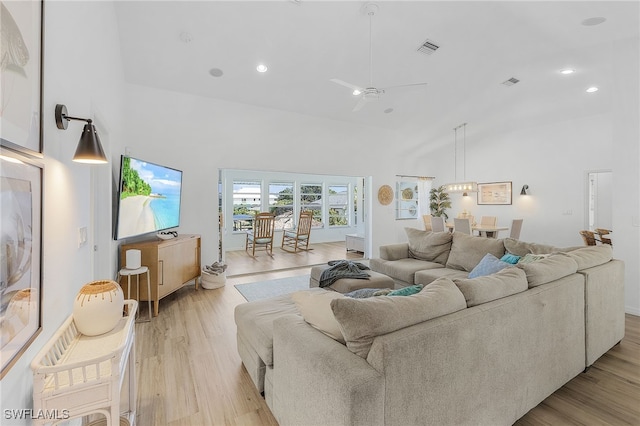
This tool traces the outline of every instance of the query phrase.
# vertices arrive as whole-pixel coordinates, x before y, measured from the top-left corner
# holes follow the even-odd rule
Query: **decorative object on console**
[[[115,281],[109,280],[101,280],[88,283],[82,287],[75,298],[73,310],[73,315],[76,326],[81,333],[88,336],[96,336],[111,331],[122,318],[124,305],[124,297],[122,289]]]
[[[378,199],[381,205],[388,205],[393,201],[394,195],[393,189],[388,185],[383,185],[379,188],[378,193]]]
[[[103,164],[108,163],[108,161],[102,147],[94,125],[91,119],[87,119],[69,116],[65,105],[57,104],[55,108],[55,115],[56,125],[58,129],[67,130],[69,120],[77,120],[86,122],[72,161],[92,164]]]
[[[477,204],[480,205],[512,205],[512,182],[508,181],[503,182],[478,183]]]
[[[468,196],[468,192],[477,192],[478,190],[477,183],[473,181],[466,181],[466,127],[467,123],[464,123],[452,129],[454,130],[454,173],[456,182],[444,185],[449,193],[458,193],[462,192],[464,196]],[[457,132],[461,127],[463,130],[463,181],[458,183],[457,166]]]

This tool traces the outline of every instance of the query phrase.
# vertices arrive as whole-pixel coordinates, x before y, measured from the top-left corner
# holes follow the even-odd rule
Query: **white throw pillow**
[[[334,315],[330,304],[332,300],[340,298],[346,298],[343,294],[332,291],[316,292],[303,291],[293,292],[291,297],[306,322],[318,330],[330,337],[344,344],[345,340],[338,323]]]

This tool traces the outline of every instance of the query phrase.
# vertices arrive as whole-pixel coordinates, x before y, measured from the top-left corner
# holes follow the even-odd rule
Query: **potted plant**
[[[448,215],[446,213],[446,209],[451,208],[451,202],[448,194],[444,185],[439,187],[430,189],[430,209],[433,216],[439,217],[443,217],[445,221],[448,219]]]

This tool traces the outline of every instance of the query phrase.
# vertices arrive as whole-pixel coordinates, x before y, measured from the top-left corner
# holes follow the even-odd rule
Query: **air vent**
[[[417,50],[422,53],[429,55],[433,54],[440,46],[437,45],[434,41],[427,39]]]
[[[503,82],[502,84],[506,86],[512,86],[521,81],[514,77],[511,78]]]

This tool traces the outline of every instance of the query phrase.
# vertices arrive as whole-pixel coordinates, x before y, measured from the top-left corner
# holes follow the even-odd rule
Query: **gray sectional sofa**
[[[381,259],[370,262],[373,269],[408,284],[426,284],[422,292],[409,296],[384,296],[356,300],[334,293],[327,305],[347,344],[338,341],[289,296],[238,305],[235,315],[238,328],[238,348],[241,359],[281,425],[510,425],[594,362],[624,337],[624,264],[612,258],[611,246],[585,247],[560,253],[552,247],[515,241],[453,235],[449,237],[422,232],[410,237],[410,244],[381,247]],[[546,252],[548,256],[477,278],[468,279],[468,270],[494,249],[497,258],[508,252],[517,255]],[[309,289],[321,296],[324,289]],[[425,255],[433,260],[416,259]]]

